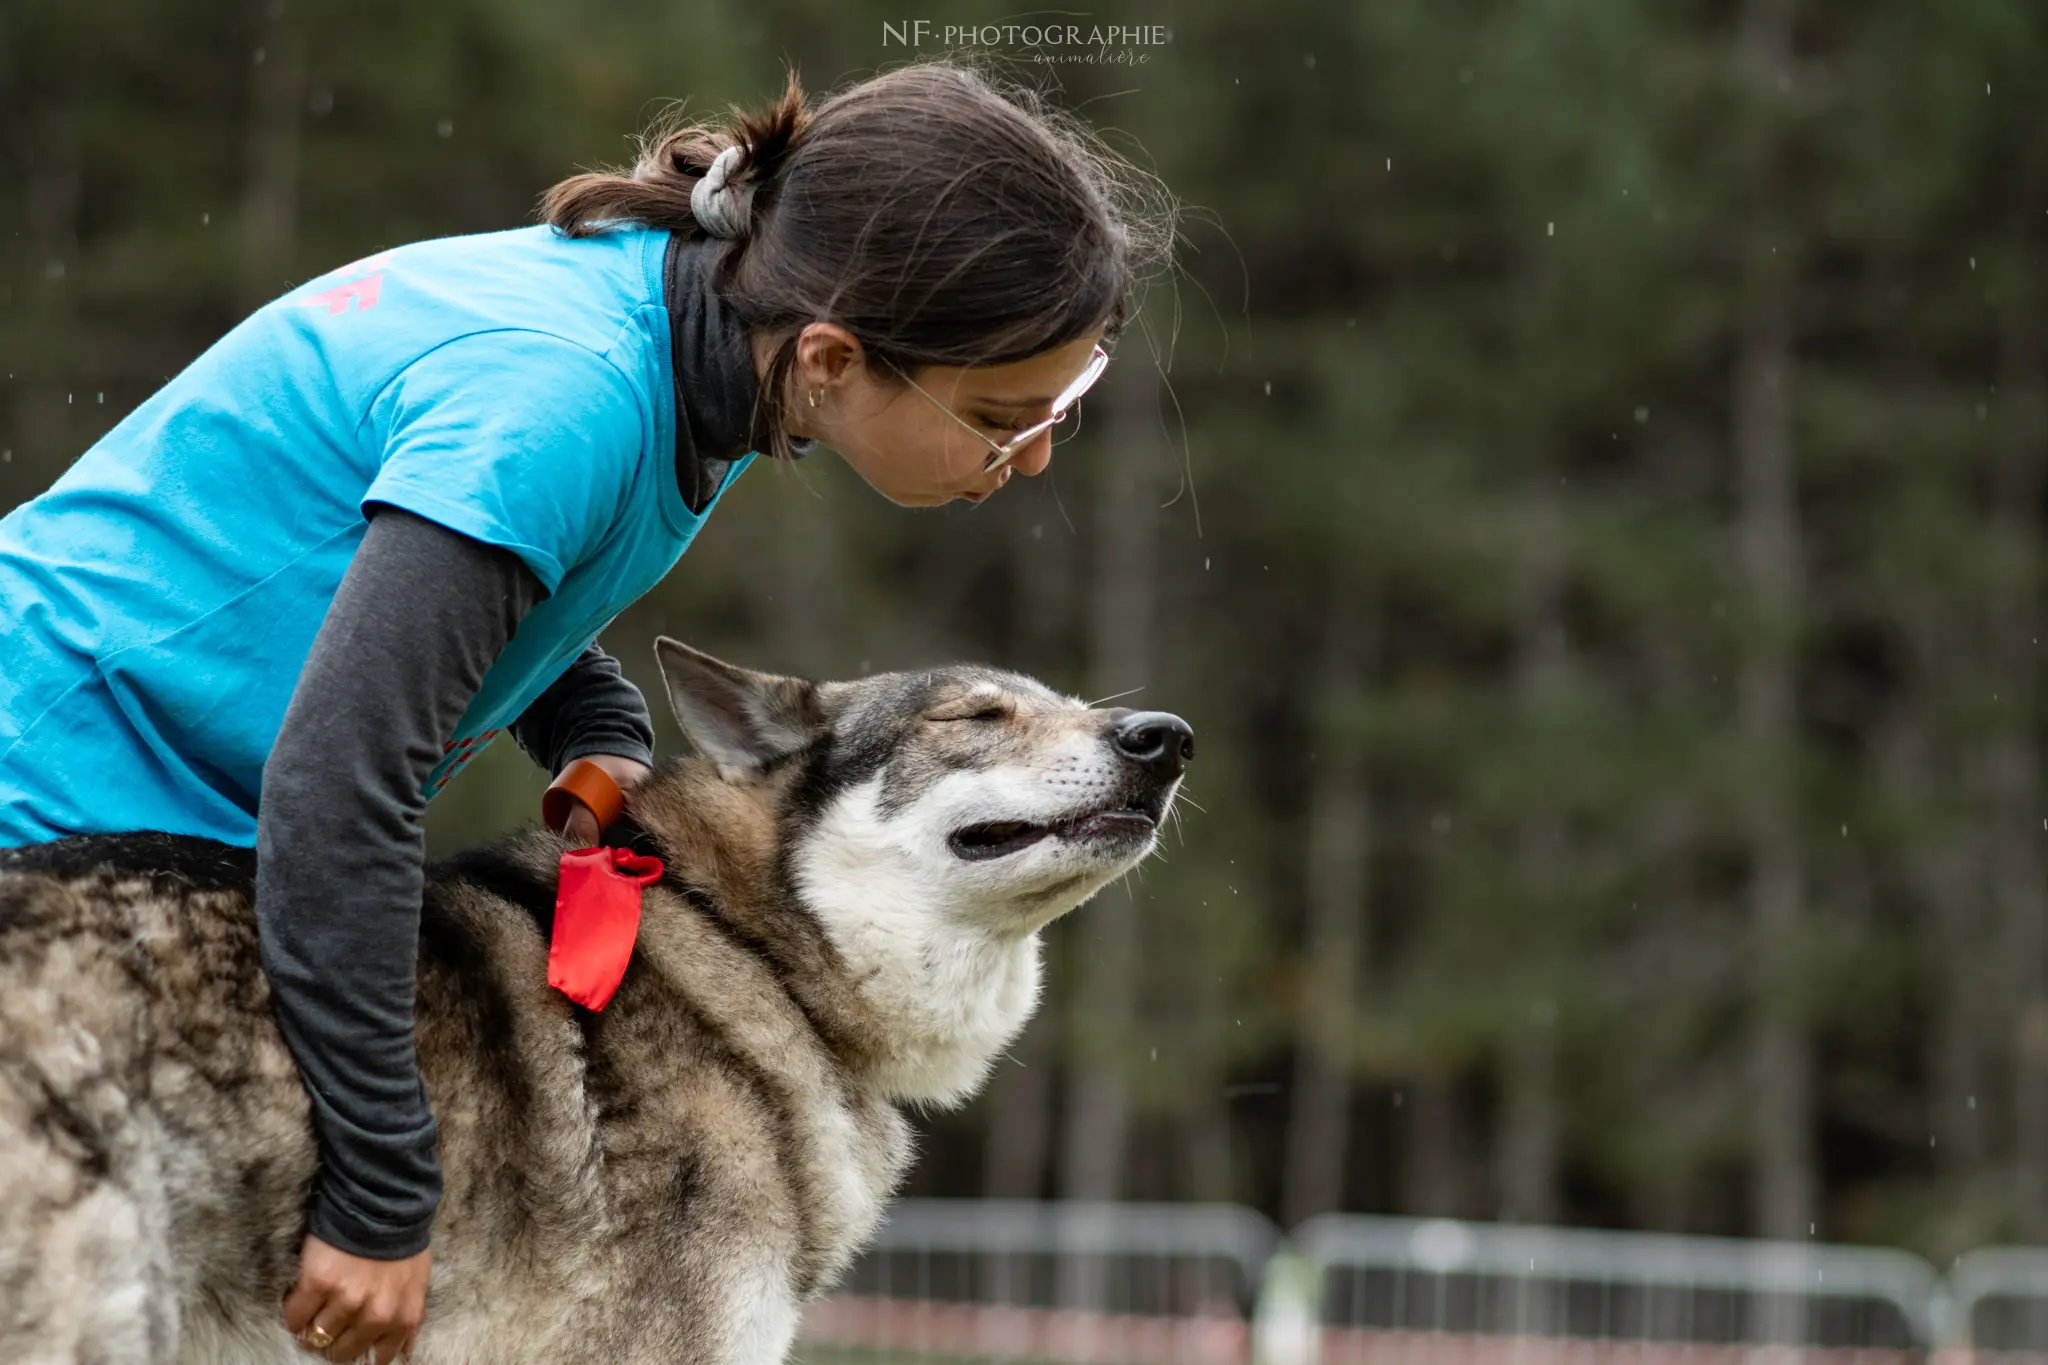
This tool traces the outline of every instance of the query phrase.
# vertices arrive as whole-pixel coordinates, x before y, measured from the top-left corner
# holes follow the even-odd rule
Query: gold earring
[[[809,393],[809,405],[815,409],[819,404],[818,390],[812,389]]]

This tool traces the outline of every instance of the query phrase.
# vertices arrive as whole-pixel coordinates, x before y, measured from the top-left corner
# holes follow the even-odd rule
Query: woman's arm
[[[543,589],[517,556],[396,508],[379,506],[317,634],[265,768],[258,813],[256,894],[261,954],[280,1028],[309,1090],[322,1158],[309,1211],[313,1236],[356,1256],[397,1260],[423,1250],[441,1191],[435,1124],[419,1077],[413,1031],[417,938],[422,893],[424,782],[489,668]]]
[[[550,687],[535,700],[510,728],[515,739],[532,760],[550,774],[557,774],[574,759],[594,755],[608,755],[631,759],[651,768],[653,736],[651,717],[643,694],[622,672],[617,660],[594,641]]]

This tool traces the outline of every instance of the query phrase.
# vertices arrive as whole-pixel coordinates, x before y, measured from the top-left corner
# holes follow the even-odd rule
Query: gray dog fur
[[[665,764],[628,803],[629,819],[669,873],[647,892],[633,965],[605,1012],[585,1012],[545,985],[558,837],[534,828],[430,868],[422,920],[415,1031],[445,1178],[419,1365],[553,1359],[746,1365],[785,1358],[805,1300],[831,1286],[871,1234],[912,1153],[900,1106],[963,1103],[1036,1007],[1040,930],[1149,855],[1179,780],[1128,761],[1111,738],[1122,711],[1091,709],[1018,675],[970,666],[820,684],[747,672],[663,639],[656,647],[671,702],[699,755]],[[306,1361],[282,1327],[278,1306],[294,1276],[317,1154],[304,1087],[271,1017],[250,899],[254,852],[198,840],[144,835],[84,838],[0,853],[0,1359],[19,1364]]]

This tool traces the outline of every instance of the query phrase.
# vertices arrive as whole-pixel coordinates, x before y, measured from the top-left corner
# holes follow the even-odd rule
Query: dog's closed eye
[[[990,703],[972,711],[954,712],[934,715],[927,717],[934,722],[975,721],[998,721],[1007,719],[1010,714],[1009,708],[1001,703]]]
[[[1007,719],[1014,713],[1011,699],[1001,694],[982,693],[965,697],[928,715],[926,719],[937,722],[974,721],[999,721]]]

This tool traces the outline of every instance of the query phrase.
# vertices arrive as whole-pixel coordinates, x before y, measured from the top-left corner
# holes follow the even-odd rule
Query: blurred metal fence
[[[1250,1360],[1250,1317],[1266,1266],[1281,1244],[1278,1229],[1255,1211],[1232,1206],[907,1200],[894,1205],[875,1242],[833,1296],[809,1310],[798,1359],[812,1362],[918,1357],[981,1360],[1227,1365]]]
[[[2048,1365],[2048,1251],[2030,1248],[1990,1248],[1969,1253],[1956,1261],[1949,1275],[1949,1303],[1957,1357],[2004,1365]]]
[[[1992,1250],[1961,1258],[1947,1283],[1924,1260],[1896,1250],[1342,1215],[1312,1219],[1287,1238],[1258,1213],[1230,1206],[903,1200],[838,1292],[811,1307],[795,1359],[813,1365],[877,1362],[1088,1362],[1106,1365],[1664,1365],[1896,1365],[1938,1358],[1941,1365],[2048,1364],[2048,1251]]]
[[[1930,1265],[1906,1253],[1883,1249],[1336,1215],[1312,1220],[1295,1231],[1292,1252],[1272,1263],[1259,1316],[1259,1356],[1266,1365],[1338,1365],[1359,1360],[1407,1365],[1482,1365],[1496,1360],[1527,1365],[1578,1365],[1805,1361],[1887,1365],[1921,1358],[1932,1345],[1940,1279]]]

